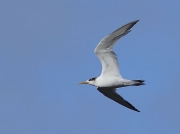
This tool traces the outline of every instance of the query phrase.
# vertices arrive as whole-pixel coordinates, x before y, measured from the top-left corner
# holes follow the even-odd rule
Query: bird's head
[[[87,80],[85,82],[81,82],[78,84],[87,84],[95,86],[95,81],[97,77],[93,77],[95,78],[91,78]]]

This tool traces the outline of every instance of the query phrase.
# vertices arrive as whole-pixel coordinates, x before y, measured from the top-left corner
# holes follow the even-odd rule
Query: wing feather
[[[123,36],[129,33],[131,28],[140,20],[136,20],[136,21],[131,22],[121,27],[110,34],[102,39],[97,46],[94,51],[97,56],[99,59],[102,65],[102,70],[101,75],[110,75],[119,76],[121,77],[119,69],[118,61],[116,55],[113,51],[113,47],[118,40]]]
[[[107,97],[124,106],[130,109],[134,110],[138,112],[141,112],[138,110],[131,104],[118,94],[116,93],[115,89],[111,89],[101,88],[97,88],[97,90]]]

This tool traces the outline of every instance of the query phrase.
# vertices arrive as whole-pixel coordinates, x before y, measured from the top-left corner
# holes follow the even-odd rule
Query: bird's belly
[[[107,87],[116,88],[123,87],[124,85],[124,81],[117,77],[114,77],[110,78],[104,78],[98,79],[97,87],[104,87],[109,88]]]

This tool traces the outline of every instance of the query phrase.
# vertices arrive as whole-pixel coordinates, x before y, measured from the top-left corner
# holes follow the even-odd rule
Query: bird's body
[[[131,28],[139,21],[137,20],[132,22],[131,22],[121,27],[102,39],[97,46],[94,51],[97,56],[99,59],[102,65],[102,71],[100,76],[98,77],[92,78],[84,82],[79,83],[82,84],[89,84],[97,87],[97,90],[103,94],[107,97],[126,107],[139,112],[139,110],[138,110],[128,102],[122,98],[119,94],[116,93],[116,89],[122,87],[131,86],[135,86],[144,85],[144,81],[142,80],[128,80],[123,78],[120,74],[120,72],[118,62],[116,55],[113,50],[113,47],[118,40],[123,36],[130,32],[130,28]]]
[[[99,75],[101,76],[97,77],[93,85],[94,86],[101,88],[118,88],[127,86],[131,84],[132,82],[133,84],[133,81],[124,79],[118,76],[114,76],[108,77],[110,76],[105,76]]]
[[[110,87],[114,88],[117,88],[122,87],[126,80],[125,80],[118,76],[111,76],[113,77],[105,76],[101,76],[103,75],[100,76],[96,78],[95,86],[99,87],[100,88],[112,88]]]

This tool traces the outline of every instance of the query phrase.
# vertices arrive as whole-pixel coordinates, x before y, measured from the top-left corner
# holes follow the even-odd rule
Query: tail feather
[[[144,80],[131,80],[135,83],[132,85],[136,86],[145,85],[144,81],[145,82]]]

